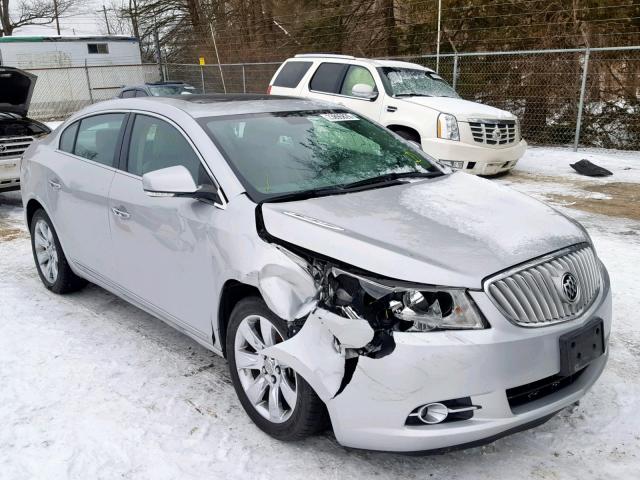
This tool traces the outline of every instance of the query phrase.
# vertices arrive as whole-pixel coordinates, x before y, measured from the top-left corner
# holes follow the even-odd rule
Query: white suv
[[[304,54],[285,61],[272,78],[268,90],[270,94],[299,96],[334,102],[343,105],[384,125],[405,139],[418,143],[427,152],[448,166],[474,174],[491,175],[510,170],[525,153],[527,144],[522,138],[517,117],[509,112],[485,105],[461,99],[454,89],[432,70],[416,64],[398,61],[365,59],[342,55]]]

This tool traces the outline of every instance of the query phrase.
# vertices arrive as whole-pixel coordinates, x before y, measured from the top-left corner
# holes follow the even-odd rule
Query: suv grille
[[[475,120],[469,122],[473,138],[475,142],[491,145],[502,145],[515,143],[517,135],[517,129],[515,120]]]
[[[592,304],[600,290],[601,274],[595,254],[589,245],[581,244],[564,250],[499,275],[488,280],[485,285],[485,291],[493,302],[509,320],[521,326],[533,327],[544,326],[570,320],[578,316]]]
[[[34,139],[33,137],[25,136],[20,137],[16,137],[0,138],[0,159],[11,157],[21,157],[27,148],[30,146]]]

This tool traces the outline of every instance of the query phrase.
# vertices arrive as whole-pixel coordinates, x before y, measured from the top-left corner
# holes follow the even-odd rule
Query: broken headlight
[[[411,329],[419,331],[427,331],[439,329],[481,329],[486,327],[481,315],[465,291],[460,289],[453,289],[449,290],[427,291],[410,290],[402,293],[400,299],[397,292],[389,302],[389,308],[395,318],[407,322],[413,322]]]
[[[356,316],[368,320],[374,329],[408,331],[425,331],[449,329],[479,329],[486,328],[486,322],[465,289],[453,288],[427,287],[407,288],[390,285],[371,278],[350,273],[343,270],[334,268],[329,276],[331,285],[325,296],[329,305],[336,307],[344,316],[352,318]]]

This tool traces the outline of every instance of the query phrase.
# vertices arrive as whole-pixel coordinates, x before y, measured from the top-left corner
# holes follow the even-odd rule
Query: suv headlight
[[[516,138],[518,142],[522,140],[521,124],[520,123],[519,118],[516,117],[515,123],[516,129]]]
[[[460,138],[458,124],[456,118],[450,114],[442,113],[438,115],[437,128],[437,134],[438,138],[460,141]]]
[[[486,327],[483,318],[465,291],[456,289],[449,290],[429,291],[410,290],[403,293],[400,301],[396,299],[390,301],[390,308],[394,316],[401,320],[414,323],[412,329],[420,331],[427,331],[439,329],[482,329]]]

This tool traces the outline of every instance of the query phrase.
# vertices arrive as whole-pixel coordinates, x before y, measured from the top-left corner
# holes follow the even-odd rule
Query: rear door
[[[55,226],[64,244],[65,252],[75,264],[91,273],[108,279],[113,277],[113,263],[108,211],[108,195],[115,172],[115,165],[128,114],[120,112],[93,115],[82,119],[68,126],[61,135],[57,151],[49,161],[50,177],[48,181],[50,213]]]
[[[121,169],[115,175],[111,189],[109,221],[113,238],[114,260],[117,270],[116,282],[133,298],[169,321],[210,343],[212,331],[213,306],[218,304],[212,297],[216,280],[213,273],[219,260],[211,248],[213,234],[211,230],[215,217],[225,212],[211,204],[189,198],[148,196],[143,190],[141,176],[147,172],[178,165],[186,166],[198,185],[213,184],[213,180],[201,161],[199,154],[191,142],[178,127],[167,119],[147,114],[136,114],[125,136]]]

